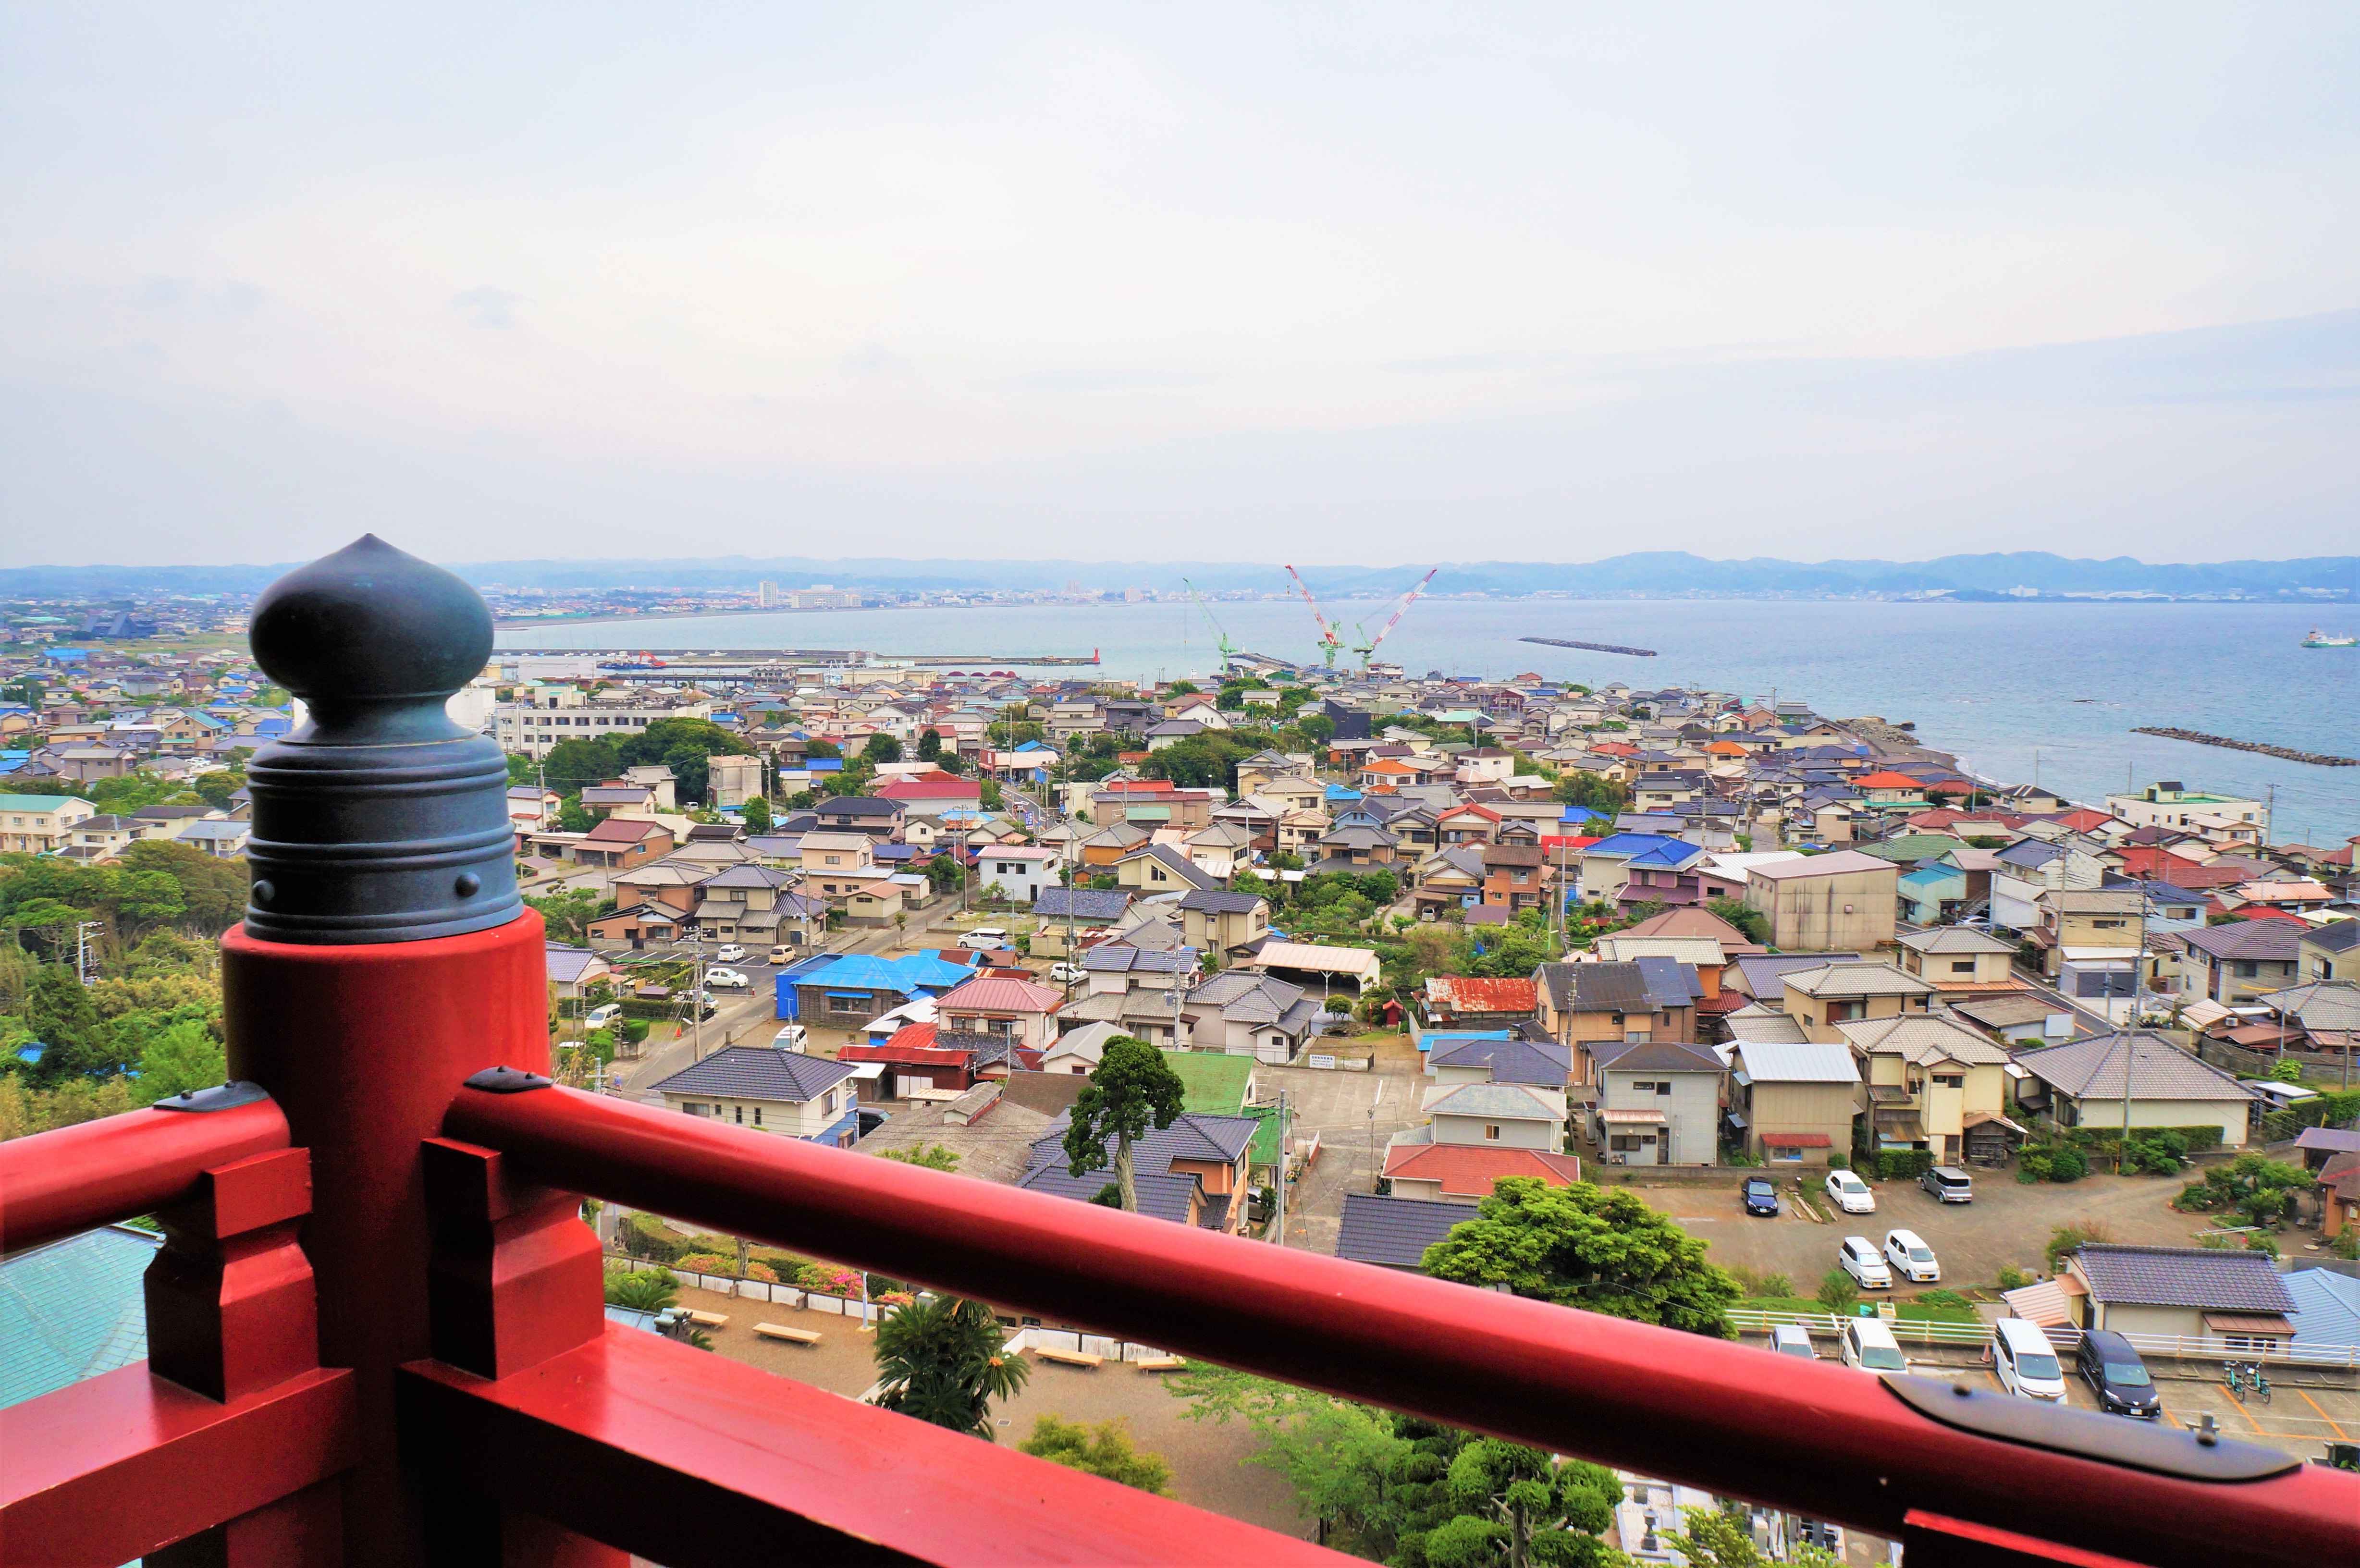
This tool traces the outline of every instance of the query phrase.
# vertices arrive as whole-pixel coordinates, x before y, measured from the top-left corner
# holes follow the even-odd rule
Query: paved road
[[[1293,1135],[1299,1140],[1317,1134],[1322,1142],[1320,1157],[1290,1194],[1284,1245],[1328,1255],[1334,1252],[1346,1192],[1371,1192],[1382,1165],[1382,1150],[1391,1136],[1417,1120],[1417,1104],[1426,1081],[1418,1073],[1415,1051],[1405,1054],[1380,1053],[1375,1071],[1365,1073],[1263,1066],[1256,1073],[1269,1084],[1284,1087],[1293,1108]]]

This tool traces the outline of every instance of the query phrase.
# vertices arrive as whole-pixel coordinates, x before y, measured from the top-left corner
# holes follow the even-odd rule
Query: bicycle
[[[2223,1368],[2227,1391],[2235,1401],[2242,1404],[2245,1401],[2246,1392],[2238,1366],[2233,1362],[2223,1362]]]
[[[2245,1374],[2253,1392],[2258,1396],[2264,1404],[2272,1403],[2272,1389],[2259,1363],[2247,1364]]]

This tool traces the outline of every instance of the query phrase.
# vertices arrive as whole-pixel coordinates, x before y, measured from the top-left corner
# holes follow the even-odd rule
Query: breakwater
[[[2262,743],[2251,742],[2171,727],[2135,726],[2132,733],[2257,754],[2291,761],[2324,767],[2360,767],[2360,758],[2314,753]]]
[[[1524,637],[1520,638],[1521,642],[1646,658],[1658,657],[1655,650],[1633,647],[1539,637]]]

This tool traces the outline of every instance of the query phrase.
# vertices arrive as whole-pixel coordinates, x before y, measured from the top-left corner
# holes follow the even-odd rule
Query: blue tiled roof
[[[13,1405],[145,1358],[148,1353],[142,1278],[162,1238],[116,1226],[83,1233],[22,1254],[0,1265],[0,1406]]]

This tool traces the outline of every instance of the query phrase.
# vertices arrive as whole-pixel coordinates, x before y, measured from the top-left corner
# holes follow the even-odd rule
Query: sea
[[[2333,845],[2360,832],[2360,768],[2328,768],[2130,733],[2136,726],[2177,727],[2323,754],[2360,755],[2360,648],[2305,649],[2300,643],[2314,625],[2340,634],[2357,630],[2354,608],[2141,602],[2008,604],[1686,599],[1675,600],[1419,601],[1377,652],[1409,671],[1498,678],[1532,670],[1554,681],[1716,690],[1808,703],[1821,715],[1915,722],[1917,736],[1991,781],[2040,783],[2081,802],[2159,780],[2274,802],[2275,839]],[[515,648],[849,648],[887,656],[973,655],[980,665],[1018,656],[1099,655],[1096,670],[1045,669],[1024,673],[1173,680],[1215,672],[1220,660],[1206,615],[1193,604],[1159,603],[781,612],[503,628],[499,646]],[[1213,611],[1235,647],[1283,659],[1313,660],[1316,628],[1300,601],[1218,603]],[[1349,643],[1356,622],[1373,631],[1389,609],[1380,601],[1328,604]],[[1640,658],[1522,643],[1532,635],[1655,648],[1657,658]]]

